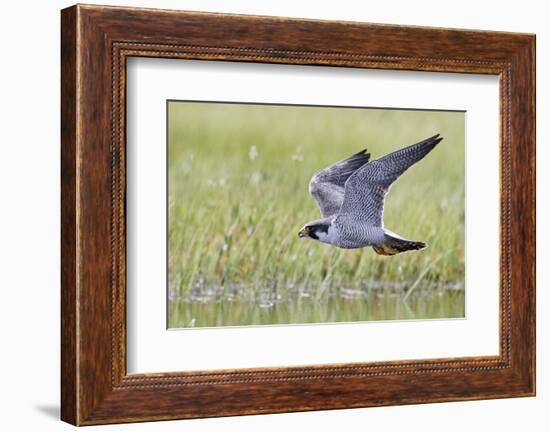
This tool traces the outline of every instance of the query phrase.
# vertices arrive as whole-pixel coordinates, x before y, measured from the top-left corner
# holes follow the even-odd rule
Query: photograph
[[[417,319],[465,318],[465,112],[419,109],[264,104],[168,100],[167,108],[167,325],[169,329],[269,325],[339,323]]]
[[[539,388],[550,385],[550,373],[543,373],[547,322],[536,286],[544,285],[544,225],[545,193],[537,203],[537,185],[549,183],[550,170],[536,170],[544,144],[537,149],[536,138],[546,126],[546,98],[535,90],[546,85],[544,54],[550,31],[540,2],[500,6],[466,0],[450,12],[438,2],[337,2],[315,7],[297,2],[184,2],[178,6],[162,2],[118,0],[104,5],[36,2],[33,13],[15,1],[6,6],[9,66],[5,68],[7,118],[6,193],[17,198],[4,212],[8,249],[4,328],[18,354],[5,355],[10,403],[4,429],[54,429],[91,425],[157,429],[199,428],[253,430],[363,428],[434,431],[467,429],[486,421],[501,431],[521,429],[526,423],[547,423],[549,398]],[[29,118],[29,100],[45,107]]]

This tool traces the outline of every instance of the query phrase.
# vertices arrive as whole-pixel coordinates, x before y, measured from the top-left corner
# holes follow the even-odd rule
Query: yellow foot
[[[391,256],[400,253],[400,251],[387,245],[379,245],[377,246],[373,246],[373,248],[377,254],[383,255],[387,255]]]

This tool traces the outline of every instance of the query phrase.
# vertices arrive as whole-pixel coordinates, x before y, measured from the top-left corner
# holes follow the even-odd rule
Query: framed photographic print
[[[535,395],[535,36],[523,34],[81,5],[62,10],[62,410],[62,420],[80,425],[526,396]]]

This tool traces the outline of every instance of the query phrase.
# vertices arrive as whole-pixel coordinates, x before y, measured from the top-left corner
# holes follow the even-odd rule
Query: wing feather
[[[334,164],[314,174],[309,183],[309,191],[318,204],[323,217],[329,217],[338,213],[343,202],[344,198],[344,186],[349,177],[358,169],[369,161],[370,155],[365,149],[350,157]]]
[[[385,197],[392,183],[410,167],[423,158],[443,139],[438,134],[418,143],[394,152],[363,166],[350,176],[345,184],[344,198],[340,212],[374,226],[383,227],[383,213]]]

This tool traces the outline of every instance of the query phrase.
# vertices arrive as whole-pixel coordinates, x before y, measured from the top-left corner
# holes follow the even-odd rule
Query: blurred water
[[[464,285],[459,282],[437,284],[432,282],[421,283],[415,286],[413,292],[408,291],[414,286],[405,282],[385,282],[374,280],[350,286],[326,286],[290,285],[282,286],[266,283],[256,286],[232,284],[223,286],[208,283],[204,280],[200,280],[192,286],[187,295],[181,297],[171,290],[169,304],[170,328],[233,326],[273,324],[347,322],[363,321],[445,318],[464,318],[465,302]]]

